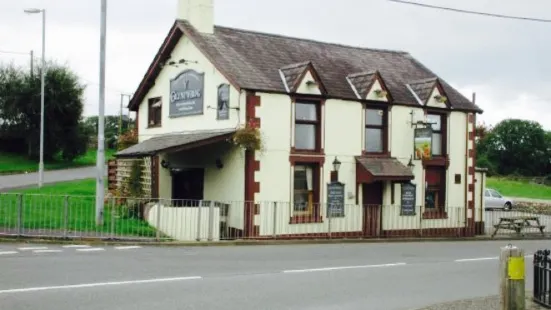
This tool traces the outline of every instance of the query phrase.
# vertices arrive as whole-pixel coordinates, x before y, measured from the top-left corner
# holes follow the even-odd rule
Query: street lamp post
[[[44,129],[45,91],[45,73],[46,69],[45,60],[45,48],[46,10],[42,9],[31,8],[23,10],[25,13],[32,14],[42,13],[42,57],[41,64],[42,62],[41,75],[41,111],[40,134],[40,145],[39,174],[38,187],[41,188],[43,184],[44,166]]]
[[[103,220],[105,189],[103,180],[105,173],[105,155],[104,150],[105,144],[104,127],[105,93],[105,80],[106,50],[106,34],[107,0],[101,0],[100,36],[100,48],[99,85],[99,104],[98,127],[98,146],[96,163],[97,165],[96,188],[96,224],[99,226],[103,225]]]

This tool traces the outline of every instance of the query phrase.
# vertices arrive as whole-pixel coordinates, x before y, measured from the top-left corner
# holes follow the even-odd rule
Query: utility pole
[[[34,53],[32,49],[30,52],[30,72],[31,78],[33,78],[34,66]]]
[[[46,72],[45,51],[46,29],[46,12],[44,8],[42,11],[42,58],[41,62],[42,66],[41,71],[41,111],[40,134],[40,145],[39,174],[39,178],[38,187],[41,188],[43,184],[44,172],[44,129],[45,115],[44,117],[45,109],[45,76]]]
[[[100,61],[99,94],[98,135],[97,165],[96,188],[96,225],[103,225],[104,198],[105,194],[104,178],[105,172],[105,156],[104,152],[105,142],[104,130],[105,112],[105,78],[106,48],[106,30],[107,0],[101,0],[101,11],[100,34]]]
[[[122,122],[123,114],[123,98],[127,95],[130,100],[131,96],[130,94],[125,94],[121,93],[120,109],[119,122],[119,137],[122,136],[122,128],[123,120]]]

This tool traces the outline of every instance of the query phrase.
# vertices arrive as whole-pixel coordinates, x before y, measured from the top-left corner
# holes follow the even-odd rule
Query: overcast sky
[[[215,24],[220,25],[366,47],[394,49],[407,51],[470,98],[473,91],[477,92],[477,103],[485,112],[480,118],[487,123],[492,124],[509,117],[537,120],[547,129],[551,127],[551,23],[511,20],[456,13],[395,3],[385,0],[215,0]],[[47,12],[47,38],[46,57],[69,64],[87,85],[85,115],[97,114],[99,67],[99,32],[100,0],[26,0],[10,1],[2,0],[0,4],[0,61],[28,64],[30,56],[5,52],[27,52],[33,49],[39,58],[41,43],[41,20],[39,15],[25,15],[23,9],[29,7],[45,8]],[[120,93],[133,93],[175,19],[177,0],[108,0],[107,82],[106,113],[119,114]],[[501,14],[551,19],[551,0],[415,0],[422,3]]]

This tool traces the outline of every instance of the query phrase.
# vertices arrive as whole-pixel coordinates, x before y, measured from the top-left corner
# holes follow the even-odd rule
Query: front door
[[[381,214],[383,198],[383,187],[382,182],[377,182],[369,184],[363,184],[363,208],[364,212],[363,221],[363,229],[365,237],[377,237],[380,235],[381,227]]]
[[[172,177],[172,197],[175,205],[184,206],[198,206],[198,202],[203,199],[204,175],[204,169],[189,169],[176,173],[174,173]]]

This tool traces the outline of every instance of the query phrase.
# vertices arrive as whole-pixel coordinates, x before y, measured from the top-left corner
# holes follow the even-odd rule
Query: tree
[[[121,117],[117,116],[105,116],[105,136],[106,148],[113,149],[117,148],[117,141],[119,138],[119,129],[124,134],[131,129],[133,122],[128,116],[122,116],[122,129],[119,123]],[[98,122],[98,116],[90,116],[85,119],[84,124],[86,127],[88,132],[91,132],[91,135],[95,137],[97,136]]]
[[[521,120],[517,119],[507,119],[497,124],[477,145],[477,150],[482,158],[485,156],[491,165],[495,165],[497,172],[504,175],[513,174],[519,174],[529,176],[541,175],[544,174],[549,164],[549,157],[548,142],[545,131],[540,124],[534,121]]]
[[[70,161],[86,152],[87,137],[81,122],[83,110],[83,95],[85,87],[79,83],[78,76],[67,67],[51,62],[47,64],[45,78],[45,97],[44,156],[45,160],[51,160],[54,156],[59,154],[64,159]],[[40,112],[41,91],[40,73],[42,68],[38,67],[33,74],[24,68],[8,65],[0,67],[0,121],[0,139],[7,137],[20,140],[25,144],[26,154],[32,158],[38,158],[39,154],[40,128],[41,117]]]

